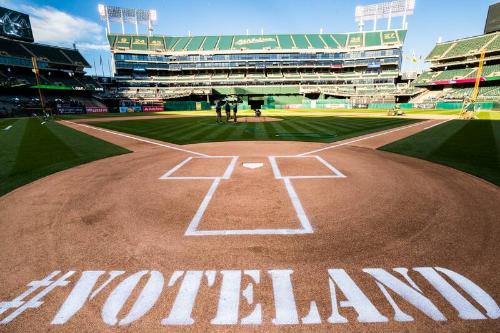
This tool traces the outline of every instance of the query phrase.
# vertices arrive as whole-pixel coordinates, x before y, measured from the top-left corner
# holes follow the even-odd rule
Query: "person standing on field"
[[[227,124],[230,120],[230,117],[231,107],[229,103],[230,102],[226,102],[225,108],[226,116],[226,122]]]
[[[233,108],[234,120],[235,124],[237,121],[237,117],[238,107],[238,103],[236,102]]]
[[[222,123],[221,109],[221,105],[219,101],[217,101],[216,104],[216,122],[218,123]]]

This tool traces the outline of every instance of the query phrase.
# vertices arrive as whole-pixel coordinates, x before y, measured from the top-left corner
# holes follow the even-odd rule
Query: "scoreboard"
[[[12,10],[0,6],[0,36],[30,42],[34,41],[29,17],[28,15]]]
[[[492,5],[489,8],[484,31],[485,34],[494,32],[499,31],[500,31],[500,2],[497,3]]]

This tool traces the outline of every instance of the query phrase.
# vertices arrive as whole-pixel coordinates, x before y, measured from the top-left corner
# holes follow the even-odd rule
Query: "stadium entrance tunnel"
[[[248,102],[251,108],[251,109],[255,110],[258,109],[262,109],[263,104],[264,106],[264,101],[263,97],[249,97],[249,98]]]

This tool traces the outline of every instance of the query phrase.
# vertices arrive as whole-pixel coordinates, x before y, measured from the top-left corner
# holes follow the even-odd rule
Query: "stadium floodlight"
[[[403,17],[402,24],[403,29],[407,28],[406,18],[414,13],[415,5],[416,0],[396,0],[394,1],[386,2],[362,6],[356,6],[355,11],[355,20],[359,25],[361,32],[363,28],[365,21],[373,21],[373,28],[376,30],[378,19],[387,19],[388,21],[387,29],[390,29],[391,23],[393,17]]]
[[[120,22],[122,27],[122,33],[125,34],[125,23],[135,24],[136,35],[139,33],[138,25],[146,25],[148,28],[150,36],[153,30],[152,27],[153,23],[157,21],[157,10],[150,10],[127,8],[120,7],[114,6],[110,6],[99,4],[98,7],[98,12],[101,19],[107,23],[108,33],[110,32],[110,22]]]

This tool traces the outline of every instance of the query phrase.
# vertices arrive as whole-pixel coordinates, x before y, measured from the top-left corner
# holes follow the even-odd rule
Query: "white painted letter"
[[[94,297],[107,285],[116,277],[125,273],[124,271],[111,271],[109,274],[109,278],[98,288],[90,295],[97,281],[106,271],[84,271],[80,278],[52,321],[51,324],[55,325],[64,324],[81,309],[86,302]]]
[[[413,317],[405,313],[399,308],[394,300],[390,295],[385,287],[387,287],[398,295],[421,311],[429,317],[436,321],[444,321],[447,319],[432,302],[418,291],[401,281],[389,273],[382,269],[373,268],[375,269],[363,269],[363,271],[374,277],[379,282],[376,282],[394,310],[395,314],[394,319],[397,321],[414,321]]]
[[[328,269],[332,307],[332,313],[328,320],[331,323],[347,323],[347,319],[339,314],[337,300],[335,284],[336,284],[346,297],[347,301],[340,301],[340,307],[353,307],[358,314],[358,322],[386,322],[389,320],[380,313],[350,277],[343,269]]]
[[[413,269],[425,277],[458,312],[461,319],[472,320],[486,319],[486,317],[466,299],[456,290],[440,275],[431,267],[421,267]],[[483,290],[471,281],[457,273],[446,269],[438,267],[435,269],[445,274],[462,288],[476,301],[487,310],[487,315],[494,320],[500,316],[500,310],[494,300]]]
[[[299,324],[299,320],[292,286],[290,277],[294,270],[270,270],[269,273],[272,279],[275,307],[275,318],[271,321],[276,325],[295,324]]]
[[[125,325],[129,324],[143,316],[151,309],[158,299],[162,291],[164,281],[162,274],[156,271],[151,271],[149,279],[139,295],[138,298],[125,318],[121,319],[118,325]],[[148,274],[148,271],[140,271],[123,280],[111,293],[103,306],[102,315],[103,321],[109,325],[115,325],[118,321],[118,314],[136,286],[144,275]]]
[[[187,271],[185,275],[175,300],[169,315],[169,316],[161,321],[162,325],[191,325],[195,322],[191,316],[194,305],[200,286],[203,276],[203,271]],[[173,286],[178,278],[184,274],[180,271],[175,271],[169,283],[169,287]],[[207,271],[205,274],[209,282],[209,286],[212,286],[215,278],[215,271]]]
[[[239,315],[239,308],[241,289],[241,271],[222,271],[223,278],[216,317],[211,322],[212,324],[221,325],[234,325],[238,323]],[[257,304],[250,315],[242,319],[241,324],[262,324],[261,304]],[[243,292],[243,295],[250,306],[253,302],[253,284],[249,283]],[[259,283],[260,279],[259,270],[245,270],[244,274],[252,277],[255,283]]]

